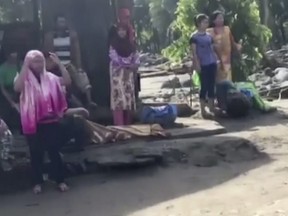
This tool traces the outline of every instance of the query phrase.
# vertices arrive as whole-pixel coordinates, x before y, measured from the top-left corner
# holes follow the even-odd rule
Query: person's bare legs
[[[130,110],[125,110],[124,113],[124,121],[125,125],[131,125],[133,122],[132,123],[133,119],[133,114],[131,113],[134,113]]]
[[[117,126],[123,126],[125,122],[124,117],[124,111],[122,110],[114,110],[113,113],[114,125]]]

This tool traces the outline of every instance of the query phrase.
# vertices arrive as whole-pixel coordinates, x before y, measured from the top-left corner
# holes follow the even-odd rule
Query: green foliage
[[[172,23],[175,18],[175,12],[177,8],[177,2],[180,0],[134,0],[135,6],[135,18],[134,16],[137,32],[138,37],[140,37],[139,42],[140,47],[144,50],[149,51],[149,48],[151,45],[158,48],[167,46],[169,42],[169,38],[167,38],[167,34],[169,33],[170,27]],[[153,50],[156,51],[161,51],[159,50]]]
[[[184,56],[188,54],[189,48],[188,40],[191,34],[195,29],[193,20],[195,15],[202,13],[210,14],[216,10],[221,10],[225,13],[227,21],[232,30],[235,40],[237,41],[241,39],[243,40],[243,60],[234,63],[234,71],[238,74],[246,75],[251,73],[260,61],[263,53],[267,47],[271,37],[271,33],[269,29],[263,25],[261,25],[259,14],[259,8],[256,0],[211,0],[179,0],[178,7],[176,12],[177,16],[176,20],[174,24],[175,28],[180,29],[182,34],[180,39],[174,42],[169,46],[163,50],[163,54],[167,57],[175,61],[180,61]]]
[[[0,23],[5,23],[23,21],[32,21],[33,17],[32,2],[31,0],[16,0],[18,1],[12,0],[0,0]]]

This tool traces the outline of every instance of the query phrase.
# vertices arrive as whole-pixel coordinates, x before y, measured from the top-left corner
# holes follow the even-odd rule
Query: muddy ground
[[[253,144],[264,153],[255,159],[249,157],[246,161],[240,160],[233,161],[233,153],[230,161],[218,160],[217,164],[212,166],[197,166],[190,160],[179,163],[171,163],[167,166],[155,166],[138,169],[118,170],[111,170],[73,178],[69,179],[72,190],[65,194],[61,194],[54,190],[54,185],[46,185],[44,194],[37,196],[33,195],[30,190],[0,196],[0,216],[40,216],[52,215],[59,216],[78,216],[82,215],[89,216],[226,216],[288,216],[288,118],[283,114],[288,113],[288,101],[273,103],[280,107],[282,112],[268,115],[256,115],[247,119],[221,122],[228,130],[227,134],[197,139],[179,140],[167,143],[167,145],[184,150],[189,154],[189,146],[194,143],[206,145],[212,145],[228,141],[232,143],[245,140]]]
[[[160,160],[150,166],[138,168],[97,170],[91,174],[70,178],[71,191],[65,194],[61,194],[55,190],[55,186],[51,183],[45,186],[45,193],[39,196],[33,195],[30,190],[25,189],[25,171],[10,184],[23,183],[23,187],[16,192],[0,195],[0,216],[49,216],[53,215],[58,216],[170,216],[288,216],[288,101],[281,101],[272,103],[280,108],[280,112],[267,115],[253,115],[245,119],[237,120],[227,120],[219,122],[228,129],[228,133],[216,136],[193,139],[185,139],[144,143],[133,143],[129,145],[136,149],[144,149],[158,153],[155,156],[164,155],[165,160]],[[165,77],[147,78],[142,83],[142,96],[150,95],[158,92]],[[117,147],[112,151],[108,149],[99,150],[98,155],[116,154],[127,149],[127,145]],[[182,76],[179,80],[186,80],[190,78]]]

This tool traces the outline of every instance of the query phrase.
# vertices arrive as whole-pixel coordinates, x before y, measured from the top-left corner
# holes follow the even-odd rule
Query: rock
[[[269,67],[264,69],[264,73],[266,76],[273,77],[275,74],[273,70]]]
[[[274,78],[275,82],[281,82],[288,81],[288,68],[284,68],[283,67],[275,69],[275,74]]]
[[[178,77],[175,77],[171,79],[166,81],[162,84],[161,89],[168,88],[172,89],[176,88],[180,88],[182,87],[180,81]]]
[[[211,147],[204,145],[198,144],[196,143],[195,145],[189,148],[188,152],[189,157],[188,159],[193,165],[201,167],[208,167],[217,166],[219,160],[217,154],[215,154],[215,153]]]
[[[262,85],[266,85],[265,86],[269,84],[273,84],[271,83],[273,82],[271,77],[267,77],[265,81],[262,82]]]
[[[191,79],[189,78],[187,79],[182,81],[181,86],[182,84],[182,87],[188,88],[193,87],[193,83]]]
[[[219,145],[215,146],[215,150],[219,156],[223,158],[224,161],[229,162],[239,162],[252,160],[256,158],[261,154],[257,148],[249,141],[245,139],[241,139],[237,140],[230,140],[232,141],[227,140]]]

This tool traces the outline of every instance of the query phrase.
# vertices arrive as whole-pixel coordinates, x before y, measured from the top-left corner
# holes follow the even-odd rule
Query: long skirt
[[[127,69],[126,68],[110,66],[110,73],[111,95],[111,109],[114,110],[135,110],[136,103],[135,102],[135,83],[134,74],[133,70]]]
[[[131,111],[136,109],[135,86],[135,73],[133,70],[117,66],[110,65],[110,75],[111,97],[111,108],[113,112],[114,116],[114,125],[125,125],[130,124],[132,120],[131,117]]]

